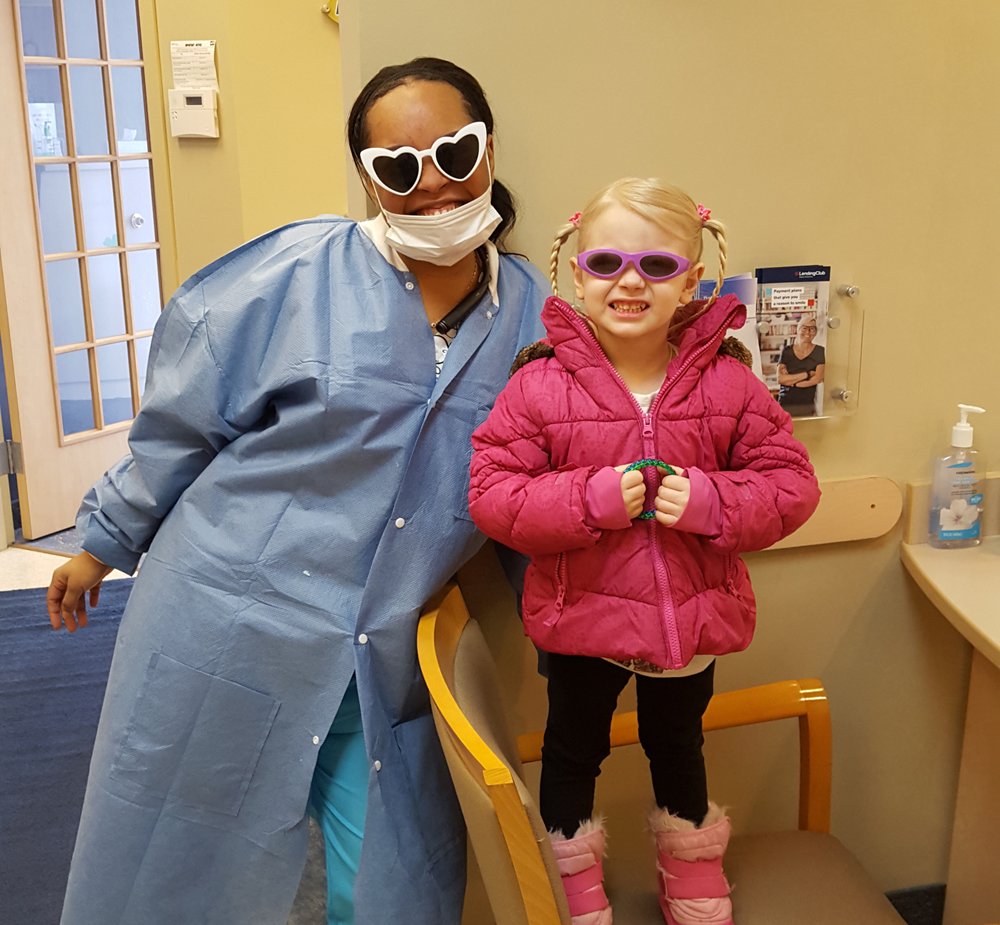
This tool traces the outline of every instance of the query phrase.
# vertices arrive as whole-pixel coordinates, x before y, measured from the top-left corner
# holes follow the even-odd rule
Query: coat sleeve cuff
[[[113,539],[106,529],[91,516],[87,521],[85,527],[85,538],[82,544],[82,548],[104,564],[130,575],[134,574],[141,558],[141,554],[126,549]],[[77,529],[81,528],[82,517],[77,524]]]
[[[719,535],[722,529],[722,515],[720,498],[717,490],[711,480],[699,468],[689,466],[684,473],[691,483],[689,502],[679,519],[674,525],[674,529],[713,537]]]
[[[631,525],[621,492],[621,474],[612,467],[605,467],[597,471],[587,482],[585,498],[585,521],[588,526],[600,529],[623,529]]]

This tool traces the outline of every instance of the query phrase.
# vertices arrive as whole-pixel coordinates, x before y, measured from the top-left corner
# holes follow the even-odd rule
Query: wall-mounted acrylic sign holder
[[[860,396],[860,374],[863,319],[859,287],[852,283],[832,284],[829,267],[816,265],[757,270],[756,307],[755,319],[762,378],[774,397],[797,420],[827,419],[852,414],[857,410]],[[817,349],[824,351],[822,383],[810,388],[809,378],[815,375]]]
[[[863,326],[863,310],[860,298],[860,288],[853,284],[841,284],[832,288],[827,320],[827,359],[822,418],[855,413],[858,408],[860,397]]]

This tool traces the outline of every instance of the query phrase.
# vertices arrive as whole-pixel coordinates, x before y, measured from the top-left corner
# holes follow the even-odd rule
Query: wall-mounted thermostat
[[[175,137],[219,137],[217,102],[218,90],[210,87],[172,89],[168,90],[171,135]]]

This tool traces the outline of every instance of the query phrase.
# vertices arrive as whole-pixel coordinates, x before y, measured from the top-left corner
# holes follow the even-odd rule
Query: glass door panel
[[[112,91],[115,119],[117,153],[122,154],[144,153],[149,150],[146,123],[146,110],[142,82],[142,68],[125,66],[111,67]]]
[[[150,138],[136,0],[18,0],[36,200],[45,274],[50,343],[64,437],[79,440],[128,421],[136,412],[149,352],[148,334],[162,309],[161,278],[152,182]],[[136,331],[145,334],[133,343]]]
[[[94,339],[97,340],[126,334],[123,294],[119,254],[114,254],[87,257],[87,265]]]
[[[53,346],[58,347],[82,343],[87,340],[80,274],[79,259],[49,261],[45,266]]]
[[[86,59],[101,59],[101,54],[98,27],[97,10],[95,0],[63,0],[63,9],[65,18],[66,52],[67,57]]]
[[[157,254],[156,250],[138,250],[127,253],[127,263],[131,300],[131,309],[134,332],[152,330],[161,309],[159,296],[160,282]]]
[[[133,417],[132,398],[132,381],[129,368],[127,344],[122,342],[96,347],[100,387],[102,414],[105,424],[109,425],[129,420]]]
[[[59,66],[27,65],[25,71],[28,99],[29,128],[34,157],[63,157],[67,150],[64,108]]]
[[[104,155],[109,153],[106,107],[102,66],[74,65],[69,70],[75,140],[75,152],[76,156]]]
[[[63,432],[68,435],[93,430],[95,426],[89,359],[89,350],[80,350],[56,355],[56,373]]]
[[[127,245],[147,244],[156,241],[155,217],[153,211],[152,186],[148,160],[130,160],[120,161],[120,177],[123,212],[125,219],[124,227]]]
[[[112,181],[111,164],[107,162],[86,162],[77,165],[82,206],[85,247],[87,251],[118,247],[116,219],[115,199]]]
[[[72,188],[69,164],[59,163],[37,164],[35,170],[39,214],[41,225],[43,248],[45,254],[71,253],[77,251],[77,246]]]
[[[51,0],[20,0],[21,40],[22,53],[26,57],[57,57],[55,23]]]
[[[105,13],[108,35],[108,58],[115,60],[138,60],[140,55],[136,0],[105,0]]]

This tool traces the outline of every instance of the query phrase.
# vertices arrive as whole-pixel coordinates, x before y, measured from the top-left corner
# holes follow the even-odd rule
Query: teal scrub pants
[[[327,882],[327,925],[354,925],[353,889],[358,868],[365,820],[369,763],[365,747],[360,707],[355,680],[353,676],[341,705],[320,751],[310,790],[309,810],[320,826],[324,838]]]

